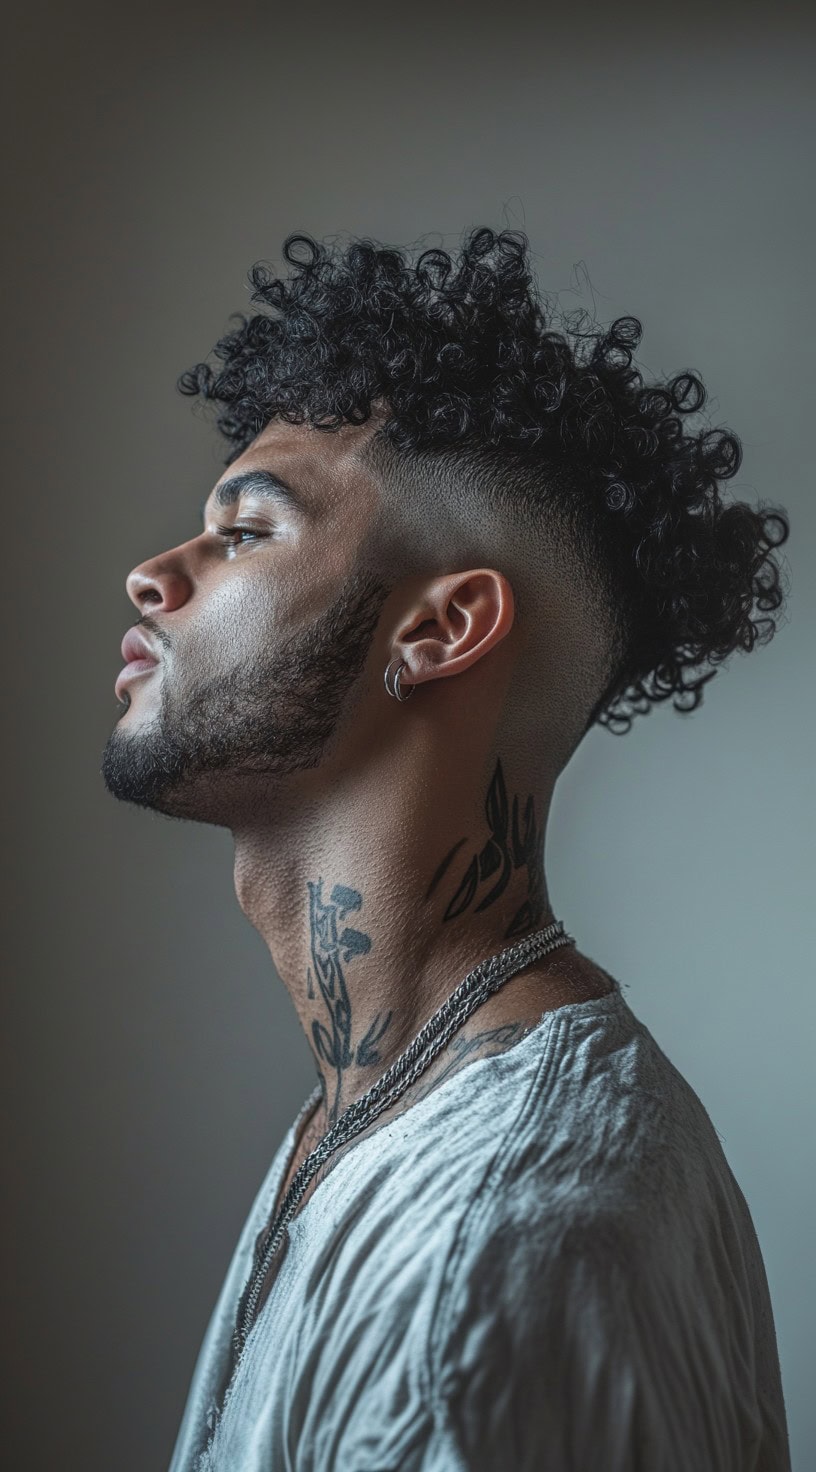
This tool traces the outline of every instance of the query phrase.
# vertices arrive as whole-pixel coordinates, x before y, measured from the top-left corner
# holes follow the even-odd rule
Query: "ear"
[[[400,656],[408,666],[405,676],[406,684],[417,684],[436,678],[459,674],[473,665],[508,634],[514,622],[514,599],[511,585],[505,576],[494,569],[481,568],[458,573],[435,579],[424,587],[394,639],[394,654]]]

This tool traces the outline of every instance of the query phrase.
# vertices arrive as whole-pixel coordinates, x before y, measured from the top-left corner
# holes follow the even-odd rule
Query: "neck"
[[[261,820],[234,831],[236,892],[243,911],[267,943],[275,967],[289,993],[313,1055],[323,1094],[323,1117],[327,1127],[399,1057],[422,1026],[477,963],[553,920],[543,870],[544,835],[550,792],[534,792],[522,772],[492,753],[477,777],[463,770],[455,752],[444,758],[368,772],[365,783],[344,781],[339,775],[275,804],[274,822]]]

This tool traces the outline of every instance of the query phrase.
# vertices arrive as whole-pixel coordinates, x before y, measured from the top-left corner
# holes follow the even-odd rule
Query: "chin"
[[[126,710],[109,737],[102,756],[101,773],[108,792],[118,800],[173,818],[229,828],[239,819],[241,810],[247,805],[247,793],[242,793],[242,803],[226,772],[196,771],[194,760],[170,745],[155,722],[136,732],[122,728]],[[257,793],[249,796],[249,809],[257,815]]]

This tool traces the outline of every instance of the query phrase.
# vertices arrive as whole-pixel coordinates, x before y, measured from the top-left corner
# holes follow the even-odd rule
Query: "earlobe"
[[[390,661],[385,671],[384,680],[386,692],[402,703],[412,696],[416,688],[415,684],[411,684],[406,687],[401,684],[402,671],[409,669],[407,663],[398,656]]]

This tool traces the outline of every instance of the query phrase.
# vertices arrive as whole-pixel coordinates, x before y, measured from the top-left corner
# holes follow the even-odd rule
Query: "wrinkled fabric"
[[[169,1472],[534,1472],[790,1472],[787,1426],[772,1310],[764,1266],[750,1212],[702,1102],[633,1012],[616,980],[608,996],[557,1008],[506,1051],[473,1060],[342,1153],[290,1224],[279,1270],[233,1374],[230,1339],[257,1235],[270,1218],[311,1096],[283,1139],[248,1216],[200,1350]]]

